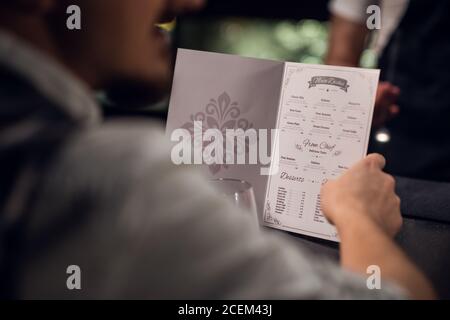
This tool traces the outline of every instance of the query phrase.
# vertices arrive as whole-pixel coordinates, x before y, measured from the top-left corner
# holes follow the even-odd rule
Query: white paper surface
[[[375,97],[380,71],[352,68],[286,63],[278,118],[276,127],[280,129],[279,136],[279,173],[269,177],[264,215],[264,223],[269,226],[285,230],[330,240],[339,241],[335,228],[329,224],[320,209],[320,188],[327,180],[337,178],[347,169],[366,155],[373,112]]]
[[[194,120],[204,119],[203,130],[216,126],[220,129],[224,127],[230,128],[247,127],[270,130],[275,127],[284,68],[284,62],[248,58],[232,55],[221,54],[183,49],[179,49],[178,52],[171,96],[166,131],[168,135],[176,128],[190,128]],[[262,215],[268,177],[260,175],[261,165],[223,165],[209,166],[205,165],[202,170],[213,179],[222,178],[229,178],[245,180],[251,183],[254,189],[260,221],[262,222]],[[235,112],[230,112],[231,108],[239,110],[239,114]]]

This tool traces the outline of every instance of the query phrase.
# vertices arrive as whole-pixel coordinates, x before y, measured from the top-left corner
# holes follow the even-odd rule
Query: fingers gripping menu
[[[270,176],[268,182],[263,216],[264,224],[271,227],[335,241],[339,241],[336,230],[327,220],[321,210],[320,190],[322,185],[330,179],[335,179],[356,162],[366,156],[379,74],[378,70],[286,63],[282,86],[277,124],[278,137],[275,141],[278,145],[279,152],[272,161],[272,166],[278,166],[277,173]]]

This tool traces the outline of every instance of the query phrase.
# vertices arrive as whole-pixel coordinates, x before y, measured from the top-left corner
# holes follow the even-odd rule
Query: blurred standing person
[[[365,1],[345,0],[333,0],[330,5],[332,16],[330,47],[326,63],[338,65],[357,66],[367,43],[366,39],[370,31],[365,24],[369,16],[366,12],[369,5],[376,4],[381,6],[381,29],[378,34],[376,49],[379,55],[378,66],[381,70],[381,82],[378,90],[374,128],[378,128],[384,125],[390,135],[383,144],[372,137],[370,151],[382,153],[389,160],[386,170],[391,174],[429,180],[450,181],[450,132],[447,125],[450,118],[450,58],[450,40],[447,33],[450,29],[450,22],[447,15],[450,10],[450,1],[438,0],[431,3],[424,0]]]

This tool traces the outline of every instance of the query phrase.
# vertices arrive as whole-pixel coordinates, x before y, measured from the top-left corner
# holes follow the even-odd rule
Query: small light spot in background
[[[378,130],[375,136],[376,141],[380,143],[387,143],[390,141],[391,137],[389,131],[386,129],[382,129]]]

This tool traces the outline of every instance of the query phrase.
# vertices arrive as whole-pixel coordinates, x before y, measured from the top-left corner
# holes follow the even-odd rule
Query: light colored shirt
[[[394,286],[383,282],[383,290],[368,290],[364,277],[342,270],[336,263],[309,253],[280,236],[263,232],[256,226],[251,218],[238,210],[213,191],[204,177],[192,168],[173,165],[170,160],[170,148],[158,124],[145,121],[120,121],[101,123],[97,106],[90,93],[83,84],[55,62],[11,36],[0,34],[0,65],[6,65],[28,79],[40,93],[56,105],[49,104],[49,108],[60,108],[81,124],[78,132],[67,140],[47,168],[37,191],[37,202],[33,204],[26,236],[27,250],[19,269],[19,298],[72,298],[99,299],[103,298],[218,299],[343,299],[402,298],[402,292]],[[68,290],[66,283],[69,276],[66,271],[71,264],[81,267],[81,290]],[[29,122],[40,121],[31,117]],[[5,109],[14,106],[2,105]]]
[[[368,18],[367,9],[370,5],[379,5],[381,9],[381,29],[377,31],[376,40],[374,44],[374,50],[379,54],[381,53],[389,41],[392,34],[399,24],[404,15],[409,4],[409,0],[332,0],[329,5],[330,12],[334,15],[337,15],[356,23],[360,23],[365,25]]]

